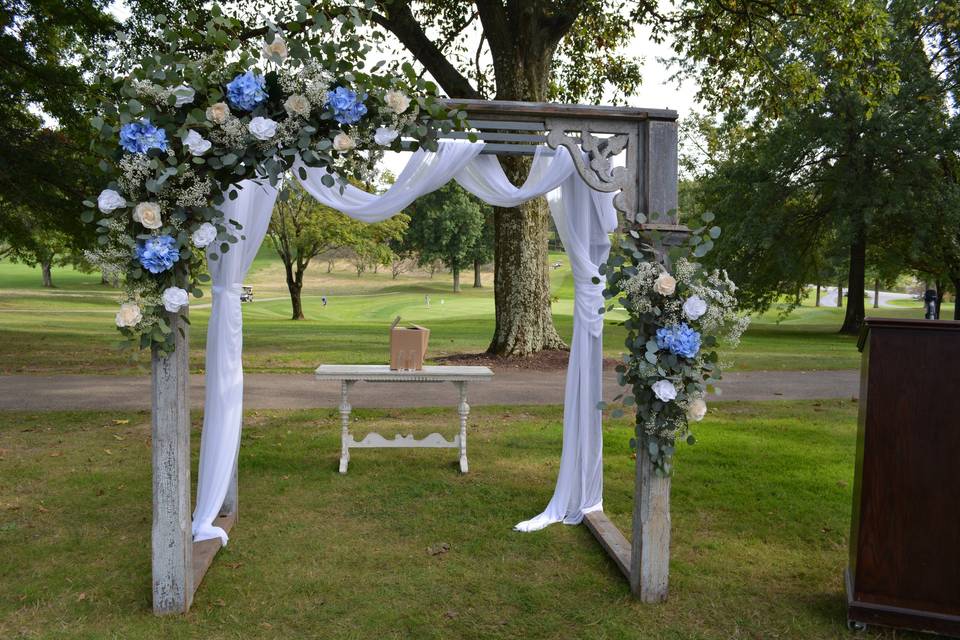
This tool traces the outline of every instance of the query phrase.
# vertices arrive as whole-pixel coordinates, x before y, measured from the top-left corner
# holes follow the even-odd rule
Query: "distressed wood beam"
[[[153,479],[152,574],[153,609],[156,615],[183,613],[189,610],[194,592],[193,575],[193,551],[191,516],[189,381],[189,326],[180,314],[167,314],[174,333],[175,352],[167,356],[160,354],[155,348],[152,354],[152,457]]]

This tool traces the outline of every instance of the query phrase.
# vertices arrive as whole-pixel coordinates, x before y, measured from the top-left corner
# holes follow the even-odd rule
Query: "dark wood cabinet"
[[[960,322],[870,318],[859,341],[862,355],[860,401],[849,560],[846,576],[848,618],[853,622],[881,625],[960,636],[960,374]]]

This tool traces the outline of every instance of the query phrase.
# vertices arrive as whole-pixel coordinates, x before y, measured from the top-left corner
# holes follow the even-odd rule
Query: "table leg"
[[[349,391],[354,381],[347,381],[341,381],[341,400],[339,408],[341,419],[341,453],[339,469],[339,473],[346,475],[350,457],[349,451],[350,431],[349,433],[350,416],[352,408],[349,402]]]
[[[459,460],[461,473],[468,473],[468,464],[466,446],[466,426],[470,408],[466,400],[467,382],[456,382],[459,389],[459,399],[458,412],[460,419],[459,444],[460,448],[460,458]]]

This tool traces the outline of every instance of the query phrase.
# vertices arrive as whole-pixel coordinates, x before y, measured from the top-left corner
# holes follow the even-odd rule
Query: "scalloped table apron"
[[[609,235],[618,225],[612,194],[594,191],[581,179],[567,150],[537,147],[528,179],[519,188],[510,183],[495,155],[481,155],[483,142],[443,141],[436,152],[415,151],[393,185],[382,194],[372,194],[350,185],[327,187],[320,181],[327,171],[296,163],[293,174],[313,197],[323,204],[364,222],[379,222],[400,212],[417,198],[435,190],[452,179],[486,203],[509,208],[544,194],[572,268],[575,287],[574,320],[564,399],[562,451],[554,495],[542,513],[515,526],[519,531],[534,531],[556,522],[579,524],[586,512],[602,509],[602,454],[601,411],[596,407],[602,398],[602,285],[591,282],[610,251]],[[196,504],[192,527],[195,542],[218,537],[226,544],[227,534],[213,523],[225,499],[239,451],[243,397],[241,284],[265,236],[278,191],[265,181],[247,181],[235,185],[236,199],[227,198],[221,208],[226,223],[234,222],[242,226],[242,238],[226,252],[208,261],[214,294],[207,335],[205,409],[201,443]]]

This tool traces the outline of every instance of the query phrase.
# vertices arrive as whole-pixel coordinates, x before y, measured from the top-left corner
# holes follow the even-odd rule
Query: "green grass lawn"
[[[471,474],[458,475],[451,451],[357,451],[347,476],[337,475],[338,417],[333,410],[247,413],[240,459],[240,518],[231,540],[206,576],[188,616],[157,619],[150,612],[149,534],[151,517],[149,416],[144,413],[0,413],[0,615],[0,638],[441,638],[848,639],[841,575],[846,559],[854,454],[856,404],[845,402],[719,404],[697,429],[698,445],[679,449],[674,480],[670,602],[647,607],[631,600],[625,581],[585,528],[556,525],[534,535],[511,532],[513,523],[536,514],[550,498],[558,464],[561,436],[559,407],[478,408],[470,417]],[[605,426],[605,509],[622,528],[629,528],[633,481],[627,429],[622,422]],[[449,410],[356,411],[383,433],[424,433],[454,424]],[[428,547],[449,543],[449,552],[430,556]],[[913,637],[870,630],[865,637]],[[195,415],[194,460],[199,439],[199,417]]]
[[[323,262],[310,267],[303,297],[307,321],[292,321],[280,262],[264,247],[247,281],[255,286],[256,302],[243,306],[245,322],[245,366],[249,372],[309,371],[319,363],[380,363],[388,358],[387,327],[396,315],[431,328],[430,356],[485,351],[494,327],[492,273],[484,274],[485,288],[473,290],[471,273],[463,275],[467,285],[461,294],[452,294],[449,275],[438,272],[432,280],[423,272],[404,274],[395,281],[385,272],[357,277],[345,262],[329,275]],[[139,369],[115,348],[120,339],[113,326],[119,292],[99,283],[99,277],[64,269],[54,270],[55,290],[43,290],[37,270],[0,261],[0,374],[133,373]],[[755,318],[738,351],[726,355],[737,370],[809,370],[855,368],[859,362],[854,338],[835,333],[842,320],[842,309],[803,306],[781,322],[777,310]],[[556,253],[550,260],[560,260],[565,266],[552,272],[554,322],[565,339],[572,333],[572,279],[565,256]],[[209,299],[193,302],[191,363],[195,371],[202,369]],[[604,339],[608,356],[620,354],[625,331],[612,322],[624,316],[615,312],[610,317]],[[901,317],[923,317],[919,304],[912,308],[880,309],[877,314]],[[330,302],[325,309],[320,302],[324,294]],[[424,305],[425,294],[431,297],[431,306]]]

